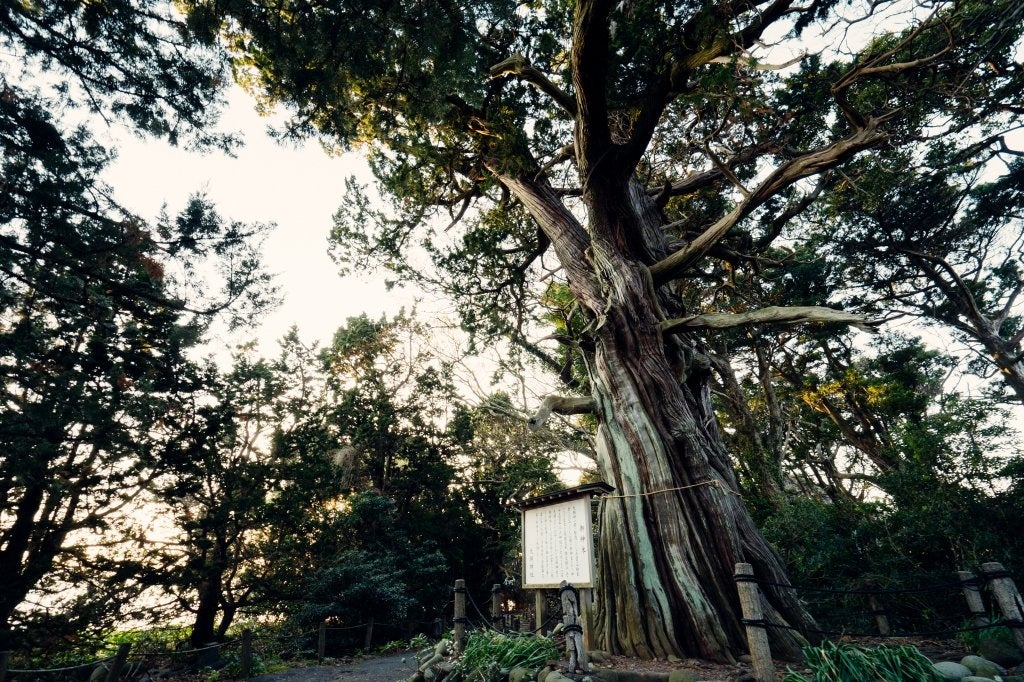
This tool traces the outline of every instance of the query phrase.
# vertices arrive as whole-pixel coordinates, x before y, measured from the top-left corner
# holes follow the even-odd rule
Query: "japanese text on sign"
[[[523,511],[523,553],[524,571],[523,588],[557,587],[563,579],[578,587],[593,587],[593,541],[592,537],[590,496],[572,500],[528,509]]]

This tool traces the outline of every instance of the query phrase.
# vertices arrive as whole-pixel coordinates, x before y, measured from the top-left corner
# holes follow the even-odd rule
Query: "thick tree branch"
[[[787,13],[794,0],[775,0],[766,8],[756,13],[756,18],[738,32],[730,34],[725,27],[737,16],[726,3],[709,2],[686,23],[681,32],[680,44],[685,48],[667,68],[661,70],[646,86],[642,105],[634,123],[628,142],[624,145],[617,162],[631,171],[646,150],[665,109],[676,93],[682,89],[694,69],[723,58],[734,50],[745,50],[753,45],[767,27]],[[707,27],[709,20],[723,27],[719,32],[708,34]]]
[[[528,59],[521,54],[517,53],[490,68],[489,73],[490,78],[497,78],[507,75],[513,75],[537,88],[549,96],[555,102],[571,117],[576,117],[577,108],[575,99],[556,85],[543,73],[531,65]]]
[[[597,165],[607,158],[611,148],[611,138],[608,120],[606,92],[607,72],[607,52],[610,38],[608,23],[611,0],[581,0],[576,5],[572,40],[571,69],[576,99],[575,146],[580,172],[585,184]]]
[[[499,179],[524,206],[550,240],[552,246],[569,279],[580,287],[579,291],[590,291],[593,299],[587,303],[598,308],[601,294],[592,281],[593,277],[586,259],[586,250],[590,244],[590,239],[580,222],[565,205],[543,175],[532,177],[496,173]]]
[[[679,275],[701,258],[741,220],[771,197],[800,179],[823,172],[844,162],[861,151],[877,145],[887,139],[887,135],[876,127],[872,121],[865,128],[822,149],[811,151],[789,161],[774,171],[728,214],[709,227],[687,246],[652,266],[651,273],[656,283],[661,285]]]
[[[784,307],[772,306],[761,309],[740,313],[710,313],[667,320],[661,324],[662,332],[668,334],[689,330],[706,329],[724,329],[757,324],[784,324],[829,323],[848,324],[869,332],[876,332],[876,324],[868,321],[865,315],[846,312],[821,306],[800,306]]]
[[[596,404],[593,398],[589,397],[556,396],[552,395],[545,398],[535,415],[529,419],[528,426],[531,431],[535,431],[541,428],[547,421],[552,413],[567,415],[590,414],[596,410]]]

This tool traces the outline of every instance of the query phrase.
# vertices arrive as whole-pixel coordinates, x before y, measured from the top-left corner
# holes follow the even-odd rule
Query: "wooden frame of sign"
[[[520,503],[523,559],[523,589],[535,589],[536,628],[541,628],[543,624],[543,589],[558,588],[564,580],[581,590],[581,606],[585,614],[589,610],[590,590],[594,585],[595,573],[591,503],[591,498],[612,492],[614,488],[606,483],[599,482],[579,486],[527,499]],[[589,640],[586,631],[583,639]]]

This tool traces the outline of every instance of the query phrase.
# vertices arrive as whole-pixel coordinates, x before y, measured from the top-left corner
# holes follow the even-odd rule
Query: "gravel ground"
[[[326,666],[295,668],[285,671],[267,674],[252,678],[250,682],[396,682],[408,678],[416,669],[412,651],[406,653]]]

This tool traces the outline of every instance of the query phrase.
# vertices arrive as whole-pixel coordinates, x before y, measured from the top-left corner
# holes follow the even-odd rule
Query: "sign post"
[[[520,504],[522,518],[523,588],[538,590],[536,601],[536,626],[539,630],[543,625],[541,607],[543,600],[540,590],[557,588],[567,585],[581,590],[578,606],[580,610],[585,665],[585,650],[591,648],[588,624],[590,592],[594,585],[595,577],[591,497],[610,493],[614,488],[602,482],[575,487],[527,499]]]

